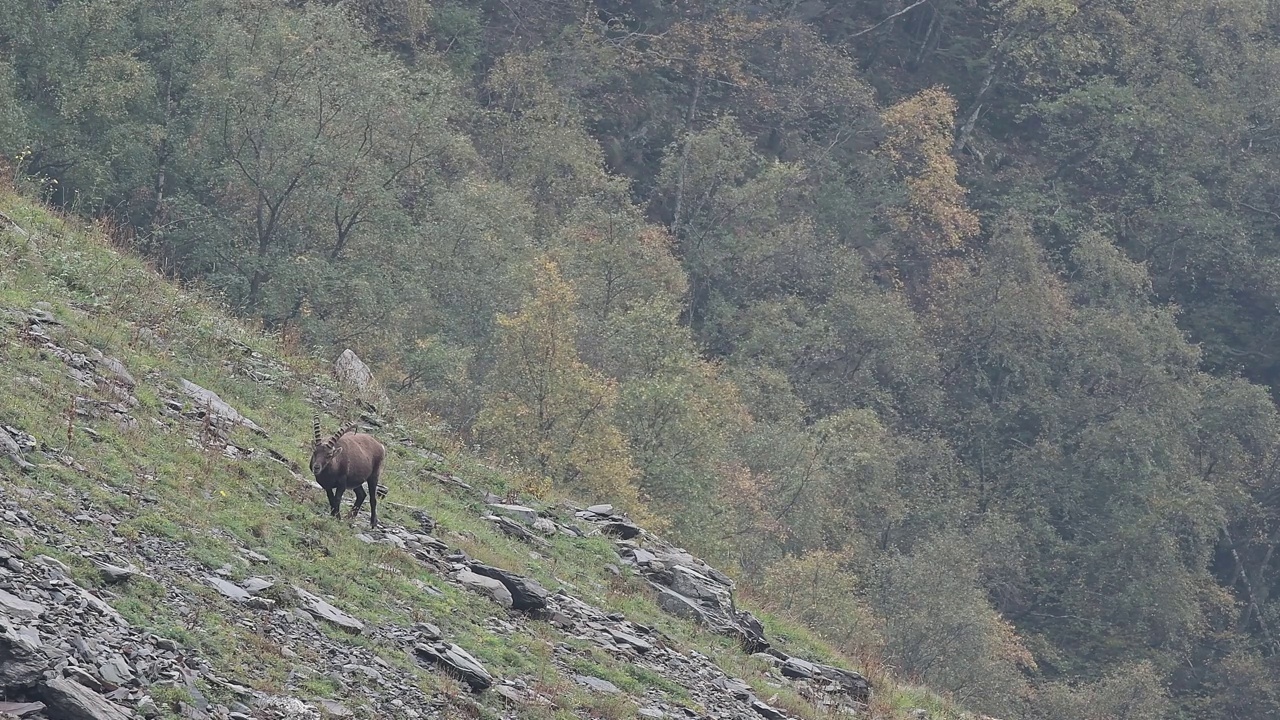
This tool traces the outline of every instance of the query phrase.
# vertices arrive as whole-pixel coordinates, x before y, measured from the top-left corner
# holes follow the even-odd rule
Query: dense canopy
[[[351,346],[497,460],[523,467],[535,489],[549,483],[629,505],[745,579],[761,603],[793,612],[845,649],[1004,718],[1260,718],[1280,716],[1280,416],[1278,409],[1280,308],[1280,4],[1231,0],[848,0],[639,0],[354,0],[345,3],[250,0],[0,0],[0,149],[23,181],[74,212],[111,218],[120,237],[171,274],[204,283],[271,331],[329,352]]]

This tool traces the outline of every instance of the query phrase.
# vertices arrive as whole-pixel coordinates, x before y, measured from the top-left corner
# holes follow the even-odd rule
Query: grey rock
[[[420,644],[415,647],[416,652],[427,660],[438,664],[467,684],[473,691],[479,692],[493,685],[493,678],[477,660],[457,645],[445,643],[435,643],[431,644]]]
[[[643,533],[642,529],[634,524],[624,520],[613,520],[603,525],[602,530],[605,534],[614,535],[620,537],[625,540],[635,538]]]
[[[351,675],[359,675],[366,679],[380,682],[383,678],[382,673],[375,668],[365,665],[349,663],[343,666],[344,673]]]
[[[752,690],[750,686],[742,680],[735,678],[721,677],[712,681],[712,685],[725,691],[741,699],[746,699],[753,696]]]
[[[294,586],[294,590],[297,594],[305,609],[325,620],[345,630],[359,634],[364,631],[364,624],[357,619],[345,613],[318,597],[299,587]]]
[[[519,691],[512,687],[505,685],[500,685],[493,689],[495,693],[515,703],[520,704],[524,703],[526,699]]]
[[[183,391],[192,398],[199,407],[206,407],[216,416],[223,418],[232,424],[239,424],[262,436],[267,437],[267,432],[251,420],[244,416],[224,401],[215,393],[185,379],[180,380]]]
[[[752,709],[767,720],[787,720],[787,715],[781,711],[768,705],[762,701],[756,699],[751,702]]]
[[[35,466],[25,460],[22,456],[22,450],[14,438],[9,434],[5,428],[0,427],[0,456],[6,456],[26,472],[34,470]]]
[[[98,667],[98,674],[103,680],[111,685],[122,686],[129,684],[134,680],[133,672],[125,659],[119,656],[115,656]]]
[[[652,553],[642,548],[636,548],[631,551],[632,558],[637,565],[647,566],[656,561],[657,557]]]
[[[108,604],[89,591],[79,586],[73,586],[71,590],[86,602],[86,603],[98,613],[115,624],[122,627],[128,625],[127,621],[113,608]]]
[[[813,678],[818,671],[814,665],[804,660],[794,657],[789,657],[784,661],[780,667],[780,672],[786,677],[797,679],[808,679]]]
[[[94,564],[98,567],[100,573],[104,580],[109,583],[117,583],[126,581],[140,573],[139,569],[132,564],[120,565],[98,560],[93,560]]]
[[[71,571],[68,566],[61,561],[48,555],[37,555],[36,561],[52,569],[56,570],[65,577],[70,577]]]
[[[765,638],[762,624],[748,613],[735,610],[730,589],[712,578],[680,564],[663,576],[670,588],[659,587],[660,591],[658,599],[659,606],[666,612],[682,617],[694,619],[716,633],[737,638],[747,653],[759,652],[768,648],[769,644]]]
[[[338,381],[345,385],[356,394],[358,399],[377,405],[387,405],[387,398],[379,387],[372,371],[350,348],[344,350],[334,362],[333,372]]]
[[[538,518],[536,510],[525,506],[499,503],[491,503],[487,506],[494,511],[520,520],[528,524],[534,523]]]
[[[640,653],[645,653],[652,650],[652,645],[643,639],[627,633],[613,629],[609,629],[608,631],[615,641],[622,644],[630,646]]]
[[[511,593],[501,581],[464,569],[458,572],[455,577],[462,584],[472,590],[488,596],[505,608],[512,608],[514,600]]]
[[[41,643],[22,629],[11,624],[7,618],[0,616],[0,686],[26,686],[38,680],[49,666],[49,659],[41,653]]]
[[[503,533],[534,545],[541,547],[546,547],[547,543],[543,538],[533,533],[524,525],[504,516],[490,515],[484,518],[495,524]]]
[[[620,694],[622,691],[614,684],[606,680],[594,676],[578,675],[574,675],[573,679],[577,682],[593,690],[610,694]]]
[[[206,576],[205,581],[214,587],[219,593],[236,602],[244,602],[250,599],[251,595],[243,588],[233,583],[218,577],[210,576]]]
[[[245,602],[246,606],[254,609],[268,611],[273,610],[276,605],[276,601],[268,598],[254,596]]]
[[[260,577],[251,577],[241,582],[240,586],[251,595],[255,595],[274,586],[274,582]]]
[[[124,363],[115,357],[108,356],[104,356],[97,361],[98,365],[111,374],[114,380],[130,389],[136,387],[136,381],[128,371]]]
[[[533,530],[547,536],[553,536],[557,534],[559,530],[555,522],[547,518],[538,517],[533,522],[531,526]]]
[[[354,713],[343,705],[335,701],[326,699],[323,699],[318,702],[328,716],[338,718],[347,718],[354,717]]]
[[[37,603],[24,600],[4,590],[0,590],[0,612],[13,618],[24,619],[34,619],[43,614],[46,610],[45,606]]]
[[[89,689],[77,683],[61,678],[55,678],[45,682],[41,689],[41,697],[50,710],[49,715],[67,720],[130,720],[137,717],[135,713],[106,699]]]
[[[859,673],[828,665],[816,663],[809,663],[815,668],[822,678],[831,681],[840,687],[841,692],[860,702],[868,702],[872,693],[872,688],[868,679]]]
[[[613,514],[614,508],[611,504],[600,504],[591,506],[586,509],[586,512],[601,516],[610,516]]]
[[[143,697],[136,705],[136,712],[148,719],[159,717],[161,713],[160,709],[155,703],[153,699],[148,695]]]
[[[471,568],[476,574],[499,581],[508,591],[512,600],[510,607],[522,611],[539,610],[545,608],[547,604],[547,599],[550,593],[534,579],[515,574],[498,568],[478,563],[472,563]]]
[[[96,691],[101,691],[103,688],[102,682],[94,675],[84,668],[79,666],[69,666],[63,669],[64,677],[81,685]]]
[[[661,720],[667,716],[661,709],[653,707],[638,708],[637,713],[640,717],[649,718],[653,720]]]
[[[261,564],[266,564],[270,562],[268,557],[257,552],[246,548],[241,548],[240,550],[241,554],[254,563]]]
[[[0,715],[5,715],[17,717],[24,717],[31,714],[40,712],[46,708],[45,704],[40,702],[0,702]]]
[[[720,604],[727,604],[730,598],[729,589],[717,583],[711,579],[687,567],[678,566],[672,568],[669,586],[672,590],[686,597],[696,600],[705,600]]]
[[[657,600],[660,609],[675,616],[697,621],[703,621],[703,611],[694,601],[678,593],[662,588],[659,592]]]

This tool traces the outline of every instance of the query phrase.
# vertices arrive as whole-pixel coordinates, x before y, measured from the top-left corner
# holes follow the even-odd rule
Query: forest
[[[467,443],[524,476],[532,494],[554,489],[617,503],[738,576],[754,603],[796,616],[844,651],[1000,718],[1226,720],[1280,717],[1280,357],[1273,346],[1280,322],[1280,3],[1231,0],[359,0],[303,3],[260,0],[0,0],[0,152],[17,182],[76,216],[110,224],[117,240],[171,276],[205,287],[285,341],[332,356],[350,346],[397,392],[412,393]]]

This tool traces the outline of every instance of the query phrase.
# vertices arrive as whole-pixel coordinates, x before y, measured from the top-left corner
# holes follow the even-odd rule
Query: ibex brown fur
[[[311,470],[320,486],[325,489],[333,517],[340,517],[340,501],[347,488],[354,490],[355,498],[350,517],[355,518],[365,501],[366,493],[362,485],[367,484],[371,516],[371,528],[377,526],[377,495],[379,476],[385,456],[385,448],[377,439],[367,434],[350,432],[356,423],[349,423],[327,440],[321,440],[318,416],[313,418],[313,450],[310,463]]]

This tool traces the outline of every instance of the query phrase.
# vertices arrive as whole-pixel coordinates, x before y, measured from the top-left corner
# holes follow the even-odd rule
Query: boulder
[[[224,579],[212,576],[206,576],[205,580],[224,596],[236,602],[244,602],[250,599],[251,594],[241,587]]]
[[[294,586],[294,590],[302,603],[303,608],[315,615],[347,631],[358,634],[364,632],[364,624],[359,620],[345,613],[318,597],[299,587]]]
[[[99,368],[110,374],[112,380],[130,389],[136,387],[136,381],[127,369],[123,362],[116,358],[111,356],[102,356],[96,360]]]
[[[761,624],[748,613],[735,610],[731,603],[723,606],[715,599],[692,599],[667,587],[655,586],[659,592],[657,601],[660,608],[670,614],[690,619],[704,626],[714,633],[737,638],[746,653],[760,652],[768,648],[769,644],[765,638]]]
[[[42,702],[0,702],[0,716],[9,715],[20,718],[29,715],[43,711],[46,707]]]
[[[0,613],[16,619],[34,619],[45,613],[45,607],[41,604],[24,600],[4,590],[0,590]]]
[[[493,678],[477,660],[457,645],[441,642],[427,644],[418,644],[415,648],[416,653],[429,661],[437,664],[466,684],[475,692],[479,692],[493,685]]]
[[[41,643],[28,632],[24,632],[10,623],[7,618],[0,616],[0,686],[23,686],[31,684],[41,678],[43,673],[49,667],[49,660],[41,651]]]
[[[333,372],[336,379],[351,390],[359,400],[375,405],[386,406],[387,398],[378,385],[371,369],[349,348],[344,350],[334,362]]]
[[[540,547],[547,547],[547,541],[531,532],[526,525],[501,515],[488,515],[483,518],[494,523],[504,534]]]
[[[251,420],[244,416],[224,401],[214,392],[185,379],[180,379],[181,386],[184,392],[193,399],[197,406],[207,408],[214,416],[222,418],[232,424],[243,425],[260,436],[267,437],[267,432]]]
[[[496,579],[478,574],[465,569],[458,572],[455,578],[465,586],[474,591],[488,596],[496,602],[506,608],[513,608],[514,600],[512,594],[502,582]]]
[[[602,692],[608,694],[620,694],[622,691],[614,684],[608,681],[594,676],[578,675],[574,675],[573,679],[578,683],[598,692]]]
[[[137,717],[132,711],[115,704],[93,691],[75,682],[61,678],[56,678],[44,682],[41,691],[41,697],[48,707],[50,716],[68,720],[132,720]]]
[[[760,700],[754,699],[751,703],[752,709],[767,720],[787,720],[787,715],[781,711],[772,707]]]
[[[830,681],[839,686],[842,693],[859,702],[869,702],[872,690],[870,683],[864,676],[856,672],[828,665],[816,663],[811,663],[823,679]]]
[[[634,538],[642,534],[643,530],[634,524],[628,521],[620,519],[615,519],[605,523],[602,527],[602,532],[609,535],[617,536],[625,540]]]
[[[498,568],[478,563],[472,563],[471,568],[474,573],[500,582],[509,592],[512,601],[510,607],[516,610],[525,611],[546,609],[549,592],[534,579],[515,574]]]
[[[25,460],[22,456],[22,450],[15,439],[11,436],[5,428],[0,427],[0,456],[6,456],[17,465],[25,472],[30,472],[35,469],[35,466]]]
[[[493,511],[518,519],[527,524],[533,524],[538,518],[537,511],[531,508],[525,506],[502,503],[490,503],[489,506]]]

